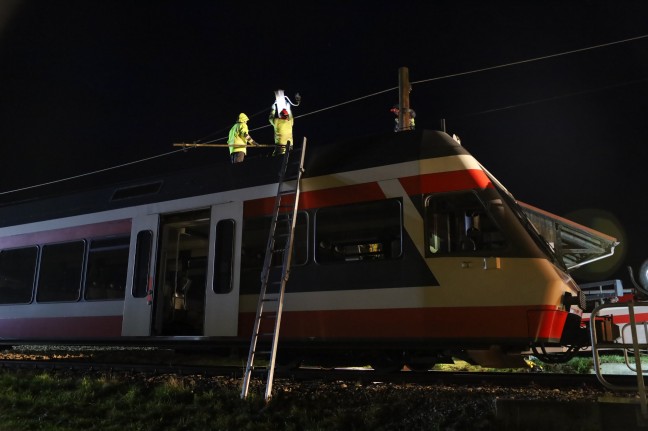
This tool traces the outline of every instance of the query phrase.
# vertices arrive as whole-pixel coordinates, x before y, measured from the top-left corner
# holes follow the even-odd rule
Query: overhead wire
[[[212,136],[225,131],[231,127],[227,126],[229,127],[222,128],[216,131],[211,133],[200,139],[191,142],[194,143],[203,143],[207,144],[219,141],[222,141],[226,137],[222,137],[208,141],[204,141]],[[249,116],[250,119],[254,118],[259,115],[267,111],[265,108]],[[250,131],[258,130],[262,128],[270,127],[268,126],[261,127],[253,129]]]
[[[179,149],[137,160],[101,169],[56,180],[54,180],[38,184],[24,187],[2,192],[0,192],[0,195],[3,195],[36,188],[59,183],[92,175],[128,166],[163,157],[185,151],[184,149]]]
[[[505,106],[475,112],[452,116],[451,119],[457,119],[503,111],[511,109],[543,103],[580,95],[588,94],[601,91],[628,86],[640,83],[648,82],[648,77],[644,78],[638,79],[590,89],[564,94],[554,96]]]
[[[591,46],[533,58],[461,72],[415,81],[411,81],[411,84],[420,84],[463,76],[535,62],[607,47],[648,38],[648,34]],[[117,165],[55,180],[1,192],[0,195],[4,195],[46,186],[84,177],[132,165],[186,151],[192,147],[167,152],[152,156]],[[332,105],[304,114],[295,117],[296,119],[312,115],[353,103],[395,90],[400,88],[396,86]],[[542,102],[536,101],[518,104],[472,114],[473,115],[507,109]],[[220,138],[205,142],[204,140],[227,128],[209,134],[193,143],[210,143],[225,139]],[[271,126],[267,125],[249,130],[252,131],[260,130]],[[253,118],[267,110],[263,109],[249,117]],[[557,97],[542,100],[551,100],[561,97]]]
[[[411,82],[413,84],[417,84],[452,78],[498,69],[530,63],[573,54],[620,44],[648,38],[648,34],[616,41],[583,48],[566,51],[559,53],[542,56],[529,59],[506,63],[504,64],[481,68],[470,71],[462,72]]]
[[[395,87],[380,91],[343,102],[323,108],[310,112],[304,114],[298,115],[293,118],[297,119],[302,118],[342,106],[379,95],[390,91],[397,90],[399,87]],[[270,127],[272,126],[269,124],[251,129],[250,128],[250,132],[252,132]],[[204,143],[209,143],[219,141],[225,138],[220,138]],[[266,112],[266,110],[258,112],[260,113]],[[252,118],[254,115],[249,117]]]

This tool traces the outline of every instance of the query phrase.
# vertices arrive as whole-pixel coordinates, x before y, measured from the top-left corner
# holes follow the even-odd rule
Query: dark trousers
[[[236,163],[243,162],[245,155],[245,153],[241,151],[237,151],[232,153],[231,154],[231,161],[232,163]]]
[[[281,155],[285,154],[287,148],[291,146],[292,144],[289,140],[287,145],[278,144],[274,144],[276,145],[272,155],[274,156]]]

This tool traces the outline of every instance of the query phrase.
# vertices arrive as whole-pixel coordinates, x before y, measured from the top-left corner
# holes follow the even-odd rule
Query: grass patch
[[[0,384],[4,390],[0,392],[0,430],[120,430],[157,430],[246,429],[245,420],[249,419],[251,410],[260,410],[260,400],[241,401],[236,387],[199,387],[198,383],[172,376],[135,379],[124,376],[97,375],[79,377],[58,372],[2,371],[0,375]]]
[[[298,384],[284,381],[267,407],[261,396],[261,381],[252,382],[248,400],[240,400],[240,379],[197,376],[180,377],[172,375],[149,376],[126,374],[96,373],[81,375],[64,371],[0,370],[0,431],[46,430],[51,431],[96,430],[108,431],[181,430],[329,430],[333,429],[374,430],[497,429],[493,422],[494,410],[492,397],[479,395],[472,388],[468,393],[455,389],[450,390],[412,385],[398,385],[383,384],[365,385],[340,382]],[[564,364],[541,364],[545,372],[589,373],[592,367],[592,357],[577,357]],[[440,365],[435,368],[457,371],[492,371],[458,361],[453,365]]]
[[[60,371],[45,372],[0,370],[0,431],[45,430],[49,431],[100,430],[104,431],[157,430],[171,431],[180,430],[332,430],[336,429],[363,430],[473,429],[475,417],[491,420],[494,416],[492,398],[486,397],[469,402],[466,394],[416,386],[402,387],[387,384],[357,385],[340,382],[301,384],[285,382],[266,407],[261,395],[260,382],[254,382],[247,400],[240,400],[240,379],[215,378],[196,376],[177,377],[168,375],[155,377],[101,374],[80,376]],[[483,430],[497,428],[479,427]]]

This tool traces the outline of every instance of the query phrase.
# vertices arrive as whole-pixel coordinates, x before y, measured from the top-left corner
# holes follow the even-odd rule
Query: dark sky
[[[398,101],[398,68],[407,66],[412,84],[411,105],[417,112],[417,128],[438,129],[440,119],[445,117],[448,132],[459,134],[463,145],[520,200],[618,237],[622,242],[616,256],[584,278],[625,277],[624,265],[638,266],[648,255],[648,231],[644,209],[648,183],[644,165],[648,157],[648,5],[643,1],[519,2],[518,6],[497,7],[495,2],[337,2],[234,2],[193,0],[79,1],[0,0],[0,200],[11,200],[11,190],[87,173],[171,152],[173,142],[220,142],[240,111],[249,114],[253,138],[263,143],[273,139],[265,118],[276,88],[302,93],[303,103],[296,111],[295,135],[307,136],[310,145],[323,145],[337,139],[391,131],[394,119],[388,108]],[[180,166],[198,154],[201,159],[227,160],[225,148],[165,155]]]

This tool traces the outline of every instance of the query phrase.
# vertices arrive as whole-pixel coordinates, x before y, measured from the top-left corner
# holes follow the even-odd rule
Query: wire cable
[[[125,163],[102,169],[100,169],[85,173],[64,178],[34,185],[1,192],[0,195],[4,195],[16,192],[23,191],[40,187],[50,185],[84,177],[108,171],[119,168],[124,167],[167,156],[180,152],[186,151],[184,148],[182,149],[172,151]]]
[[[601,44],[589,47],[577,49],[549,55],[527,59],[494,66],[477,69],[470,71],[456,73],[412,82],[412,84],[417,84],[429,82],[473,74],[498,69],[530,63],[568,55],[606,47],[629,42],[638,40],[648,38],[648,34],[640,36],[629,38],[622,40]]]
[[[638,79],[596,88],[583,90],[575,92],[539,99],[496,108],[453,116],[446,119],[452,119],[452,120],[502,111],[516,108],[524,106],[528,106],[547,102],[580,95],[588,94],[601,91],[628,86],[640,83],[648,82],[648,77],[644,78]]]
[[[440,76],[411,82],[411,84],[420,84],[463,76],[535,62],[578,53],[630,42],[648,38],[648,34],[611,42],[573,50],[508,63]],[[88,176],[143,162],[157,158],[171,155],[180,152],[184,152],[194,148],[189,147],[141,159],[126,163],[92,171],[82,174],[11,190],[0,192],[0,196],[21,191],[32,189]],[[294,117],[301,118],[319,113],[353,103],[398,89],[400,87],[397,86],[352,99]],[[520,104],[480,112],[468,115],[474,115],[508,109],[554,99],[562,97],[557,95],[556,97],[532,102],[527,102]],[[204,137],[193,143],[213,143],[224,139],[223,137],[209,141],[203,142],[203,140],[227,128],[223,128]],[[254,114],[249,118],[254,118],[267,110],[263,109]],[[249,130],[256,131],[272,126],[266,125]]]

